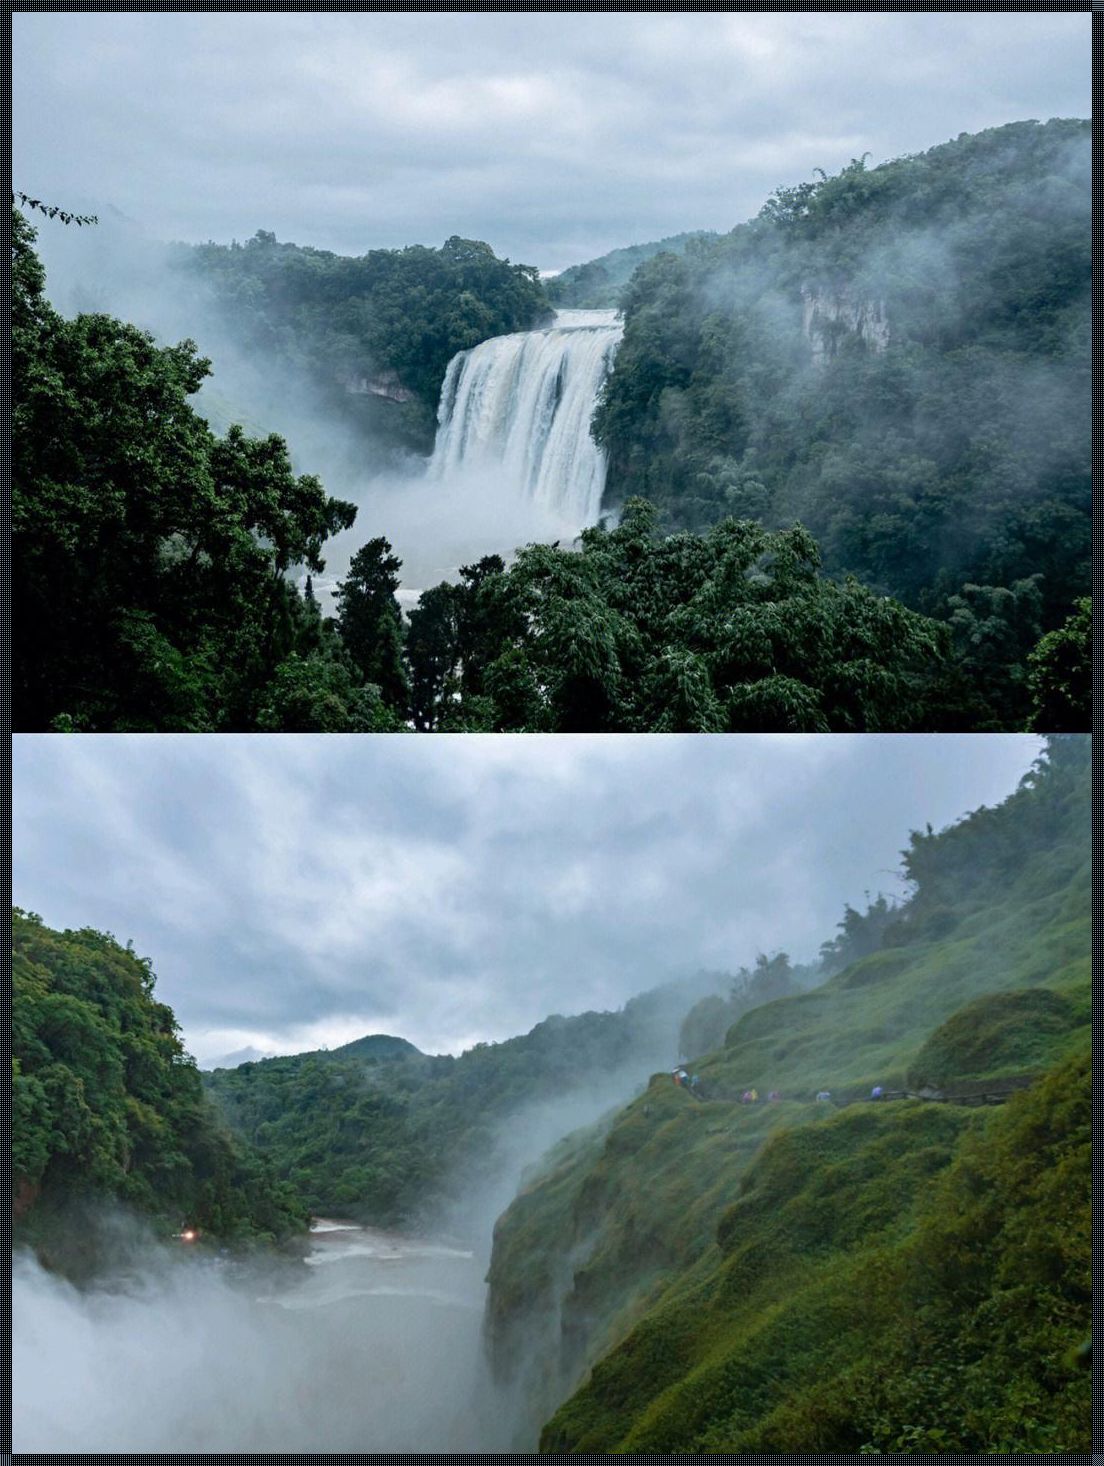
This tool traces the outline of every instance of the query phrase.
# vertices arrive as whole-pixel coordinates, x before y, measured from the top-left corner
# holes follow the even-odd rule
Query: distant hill
[[[370,1034],[332,1049],[321,1049],[290,1056],[296,1062],[312,1059],[357,1059],[370,1063],[382,1063],[397,1059],[425,1057],[414,1045],[404,1038],[381,1034]],[[255,1051],[243,1052],[242,1057],[226,1056],[234,1062],[211,1065],[205,1072],[211,1073],[239,1068],[246,1064],[264,1064],[285,1062],[288,1056],[266,1056]]]
[[[498,258],[488,244],[453,236],[440,248],[375,249],[355,258],[275,239],[274,233],[261,230],[245,243],[170,246],[166,256],[176,288],[189,292],[202,345],[227,343],[234,357],[264,365],[259,381],[239,369],[227,388],[217,365],[213,389],[205,392],[203,405],[215,425],[275,413],[274,421],[300,422],[312,411],[351,429],[357,442],[379,451],[432,451],[438,399],[448,363],[455,354],[493,336],[534,327],[550,316],[536,269]]]
[[[605,309],[618,307],[623,289],[638,266],[662,252],[682,254],[692,241],[716,239],[717,235],[708,231],[693,231],[674,235],[658,241],[616,249],[594,260],[568,268],[543,283],[549,299],[557,308]]]
[[[916,892],[885,926],[880,947],[808,991],[744,1011],[717,1050],[694,1061],[704,1096],[699,1102],[662,1075],[609,1122],[565,1139],[498,1222],[490,1273],[488,1335],[498,1376],[515,1384],[547,1421],[540,1449],[553,1452],[978,1452],[1088,1449],[1091,1381],[1072,1356],[1091,1329],[1090,1136],[1091,947],[1090,746],[1085,739],[1051,739],[1047,757],[1003,805],[978,811],[945,831],[914,833],[904,860]],[[967,1099],[1030,1085],[1000,1105],[868,1099],[875,1083],[890,1091],[931,1089]]]
[[[372,1034],[353,1041],[329,1051],[335,1057],[356,1058],[368,1061],[381,1062],[398,1058],[424,1057],[420,1050],[406,1039],[382,1034]]]

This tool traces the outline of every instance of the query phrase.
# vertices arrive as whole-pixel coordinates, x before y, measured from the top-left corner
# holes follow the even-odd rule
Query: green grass
[[[1089,1449],[1090,1379],[1069,1358],[1091,1325],[1089,1060],[1087,1050],[996,1112],[912,1102],[848,1108],[817,1128],[794,1129],[772,1137],[745,1179],[742,1197],[724,1214],[710,1267],[680,1281],[622,1343],[597,1364],[587,1384],[562,1406],[542,1433],[541,1450],[670,1452],[923,1451],[1059,1451]]]

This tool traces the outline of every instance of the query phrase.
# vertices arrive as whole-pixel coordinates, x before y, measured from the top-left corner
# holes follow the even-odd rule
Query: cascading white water
[[[440,480],[482,469],[515,486],[517,495],[581,529],[598,521],[605,476],[604,456],[590,435],[590,422],[597,398],[623,331],[614,311],[560,311],[550,328],[492,338],[455,357],[449,365],[439,402],[437,443],[428,470],[430,478]]]

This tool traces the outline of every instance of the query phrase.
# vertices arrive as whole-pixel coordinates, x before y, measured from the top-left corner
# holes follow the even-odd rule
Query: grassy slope
[[[1004,1123],[1002,1113],[905,1102],[825,1111],[811,1096],[826,1086],[837,1100],[862,1097],[876,1081],[893,1088],[933,1077],[955,1092],[995,1077],[1035,1075],[1084,1046],[1089,1032],[1089,866],[1083,828],[1068,820],[1059,839],[988,877],[928,926],[941,934],[925,941],[922,922],[906,945],[878,953],[842,972],[818,990],[757,1008],[732,1027],[725,1047],[695,1064],[710,1097],[699,1105],[663,1078],[614,1118],[604,1137],[585,1136],[574,1159],[564,1146],[553,1178],[535,1181],[499,1223],[491,1272],[488,1332],[499,1371],[521,1377],[545,1407],[570,1391],[599,1359],[591,1381],[554,1416],[542,1440],[546,1449],[735,1449],[857,1449],[857,1445],[815,1447],[808,1419],[785,1444],[754,1446],[756,1427],[803,1381],[802,1368],[829,1375],[849,1358],[845,1324],[859,1278],[875,1272],[916,1229],[911,1207],[952,1163],[963,1138]],[[751,1085],[784,1092],[782,1103],[745,1108],[732,1098]],[[746,1241],[736,1249],[717,1240],[735,1205]],[[790,1243],[778,1217],[792,1211],[795,1222]],[[771,1207],[756,1212],[754,1197],[771,1195]],[[687,1398],[708,1402],[687,1416]]]
[[[732,1452],[857,1451],[1063,1451],[1089,1448],[1090,1380],[1068,1357],[1089,1330],[1091,1285],[1089,1053],[1088,1049],[996,1112],[919,1103],[849,1107],[820,1126],[789,1129],[770,1142],[747,1175],[741,1199],[723,1215],[711,1264],[679,1282],[556,1415],[541,1438],[544,1449]]]

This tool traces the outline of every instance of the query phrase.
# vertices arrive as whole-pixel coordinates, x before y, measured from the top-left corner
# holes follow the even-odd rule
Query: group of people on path
[[[700,1079],[697,1074],[689,1074],[686,1068],[679,1065],[671,1071],[674,1083],[678,1087],[686,1088],[699,1099],[703,1097]],[[740,1095],[740,1102],[744,1104],[757,1103],[760,1097],[757,1088],[748,1088]],[[815,1099],[817,1103],[831,1103],[831,1091],[825,1090],[816,1092]],[[883,1086],[876,1084],[872,1089],[869,1098],[874,1101],[883,1098],[884,1093]],[[779,1090],[770,1090],[766,1097],[768,1102],[778,1102],[783,1098]]]

